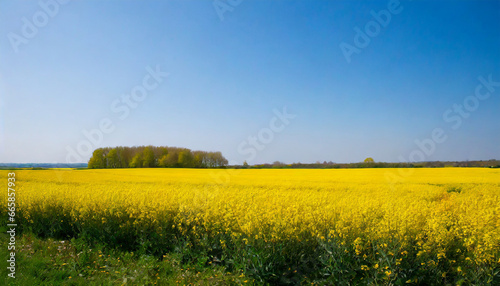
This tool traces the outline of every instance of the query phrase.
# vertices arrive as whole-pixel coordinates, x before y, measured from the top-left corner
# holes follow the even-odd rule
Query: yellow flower
[[[354,252],[368,263],[373,249],[378,259],[384,252],[395,259],[395,265],[402,265],[401,257],[417,254],[424,265],[433,266],[446,259],[446,253],[456,253],[464,257],[469,266],[474,262],[492,264],[500,260],[497,255],[500,239],[497,229],[500,182],[500,169],[472,168],[412,168],[412,176],[403,176],[400,169],[315,170],[295,169],[265,169],[259,170],[139,168],[116,170],[112,169],[16,171],[23,180],[22,212],[26,227],[37,229],[51,226],[43,222],[47,216],[55,222],[76,222],[82,231],[102,230],[103,222],[117,224],[118,237],[133,237],[138,233],[152,232],[159,238],[178,236],[190,236],[189,243],[181,246],[189,248],[206,243],[205,238],[221,239],[220,245],[240,244],[244,246],[255,240],[268,241],[269,251],[283,243],[294,242],[312,246],[325,236],[325,244],[339,243],[346,252]],[[395,236],[400,238],[400,248],[396,250],[390,240]],[[8,196],[0,196],[0,204],[7,205]],[[377,264],[369,268],[388,270]],[[8,171],[0,170],[0,176],[6,176]],[[458,240],[465,248],[454,246]],[[457,266],[456,261],[450,260],[450,265]],[[216,181],[230,179],[223,184]],[[47,247],[50,252],[55,248]]]

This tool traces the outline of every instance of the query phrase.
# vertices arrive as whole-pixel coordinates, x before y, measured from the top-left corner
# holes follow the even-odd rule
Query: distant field
[[[500,169],[466,168],[418,169],[271,170],[150,169],[58,170],[16,170],[17,217],[22,230],[39,236],[56,238],[79,237],[128,251],[141,251],[161,257],[165,253],[180,253],[184,262],[209,267],[220,264],[230,272],[241,270],[258,284],[352,283],[357,284],[441,284],[500,283]],[[5,191],[0,199],[3,206],[8,205]],[[1,207],[1,215],[6,218],[6,207]],[[8,171],[0,171],[1,177],[6,179]]]

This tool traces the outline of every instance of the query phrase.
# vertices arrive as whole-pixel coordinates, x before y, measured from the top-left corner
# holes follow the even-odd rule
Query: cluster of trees
[[[227,166],[228,162],[226,158],[219,152],[191,151],[190,149],[164,146],[159,147],[153,146],[139,146],[137,147],[130,147],[100,148],[95,150],[88,163],[88,168],[148,168],[159,167],[182,168],[215,168]]]

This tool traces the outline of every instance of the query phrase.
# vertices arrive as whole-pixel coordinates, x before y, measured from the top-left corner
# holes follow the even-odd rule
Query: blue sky
[[[89,157],[82,146],[90,147],[149,145],[181,146],[197,150],[220,151],[232,162],[313,162],[317,161],[356,162],[372,156],[376,161],[455,160],[500,159],[500,85],[500,43],[500,1],[402,1],[398,4],[390,1],[244,1],[219,16],[213,1],[75,1],[63,4],[49,0],[41,0],[49,5],[45,9],[36,1],[0,1],[0,162],[66,162],[72,149],[84,163]],[[149,74],[148,67],[169,75],[158,82],[123,120],[112,109],[113,102],[122,108],[121,96],[143,88],[143,79]],[[372,30],[369,44],[360,48],[355,45],[356,26],[363,32],[370,21],[377,23],[379,30]],[[283,108],[295,116],[277,132],[269,133],[270,123]],[[91,142],[83,131],[98,130],[102,119],[111,121],[114,129]],[[424,151],[414,140],[432,140],[432,133],[437,127],[447,138]],[[384,28],[371,14],[389,10],[388,5],[396,5],[398,13],[388,12],[392,17]],[[478,99],[475,93],[480,82],[479,76],[494,83],[479,90],[491,93],[488,98]],[[340,46],[342,42],[358,49],[348,62]],[[465,105],[470,106],[466,116],[454,111],[453,105]],[[250,143],[249,136],[259,139],[259,148]],[[227,1],[220,0],[217,5],[229,5]],[[29,24],[36,28],[36,33],[28,29]]]

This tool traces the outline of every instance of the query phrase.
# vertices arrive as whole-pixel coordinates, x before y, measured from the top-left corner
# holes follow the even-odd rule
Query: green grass
[[[172,253],[166,254],[159,258],[148,255],[105,248],[101,245],[92,246],[82,240],[76,239],[69,240],[41,239],[29,233],[16,238],[16,279],[7,276],[10,272],[5,266],[0,267],[0,285],[7,285],[243,285],[253,285],[252,280],[239,273],[228,273],[223,266],[203,266],[188,264],[183,264],[179,254]],[[0,235],[0,255],[3,259],[4,266],[10,253],[7,249],[8,235],[3,231]]]
[[[134,252],[115,247],[111,248],[82,238],[66,240],[50,238],[41,238],[29,232],[18,235],[16,242],[16,279],[9,278],[6,260],[9,255],[7,245],[9,238],[4,227],[0,227],[0,255],[4,261],[0,269],[0,285],[279,285],[499,285],[500,273],[499,264],[480,267],[462,262],[458,263],[468,275],[459,276],[459,273],[445,273],[439,270],[445,266],[428,265],[420,262],[410,252],[399,267],[395,256],[383,253],[383,249],[374,246],[373,251],[381,252],[385,259],[359,261],[353,250],[338,243],[320,243],[316,250],[311,249],[295,259],[293,263],[285,263],[287,250],[283,248],[271,253],[264,252],[266,246],[254,245],[244,253],[233,248],[233,256],[244,255],[242,259],[225,258],[218,256],[220,260],[198,251],[185,247],[178,247],[162,255],[148,255],[146,250]],[[313,263],[312,258],[318,260],[320,264]],[[391,276],[383,271],[392,271]],[[367,251],[368,257],[374,256]]]

